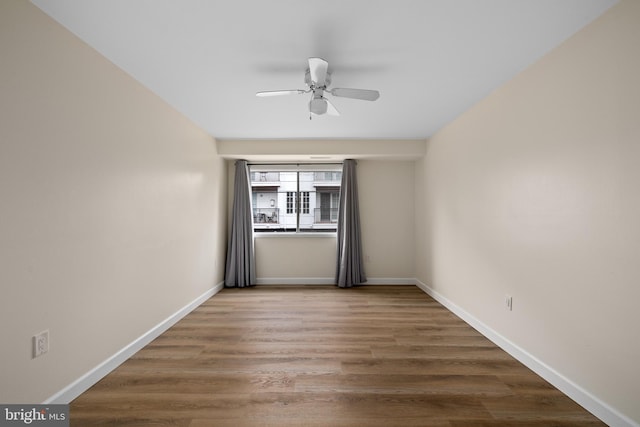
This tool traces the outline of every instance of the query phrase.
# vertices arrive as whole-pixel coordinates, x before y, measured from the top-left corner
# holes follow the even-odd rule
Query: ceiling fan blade
[[[301,94],[306,93],[306,91],[302,90],[278,90],[276,91],[265,91],[257,92],[255,96],[262,97],[278,96],[282,95]]]
[[[308,58],[310,75],[312,82],[316,84],[316,86],[325,86],[328,66],[328,62],[321,58]]]
[[[336,116],[340,116],[340,114],[338,110],[335,107],[328,99],[324,98],[327,104],[327,109],[326,113],[329,115]]]
[[[331,90],[330,89],[330,93],[335,96],[362,100],[373,101],[377,100],[379,97],[379,92],[375,90],[356,89],[346,88],[335,88]]]

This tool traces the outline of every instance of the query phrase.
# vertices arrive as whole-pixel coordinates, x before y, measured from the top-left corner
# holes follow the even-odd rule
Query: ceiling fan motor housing
[[[305,74],[305,80],[306,85],[310,87],[315,86],[311,79],[310,69],[308,68],[307,67]],[[331,73],[327,72],[324,86],[325,88],[329,86],[331,83]]]

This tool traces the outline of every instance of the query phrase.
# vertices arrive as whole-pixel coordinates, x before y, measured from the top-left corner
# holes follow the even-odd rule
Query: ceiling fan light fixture
[[[314,97],[310,102],[309,104],[310,112],[317,115],[321,115],[326,113],[328,108],[327,103],[325,99],[321,97]]]

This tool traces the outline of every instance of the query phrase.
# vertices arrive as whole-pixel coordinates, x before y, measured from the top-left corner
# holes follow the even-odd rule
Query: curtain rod
[[[311,163],[289,162],[285,162],[263,163],[256,163],[248,162],[247,165],[250,166],[266,166],[289,165],[294,165],[298,166],[303,165],[303,166],[310,165],[314,166],[316,165],[320,166],[325,165],[343,165],[343,162],[321,163]]]

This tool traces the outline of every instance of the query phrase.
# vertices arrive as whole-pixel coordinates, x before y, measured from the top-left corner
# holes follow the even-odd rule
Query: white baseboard
[[[415,285],[415,278],[368,278],[365,285]]]
[[[334,285],[336,280],[332,277],[315,277],[293,278],[284,278],[264,277],[262,278],[257,278],[256,281],[257,285]]]
[[[611,427],[640,427],[638,423],[631,419],[592,394],[522,348],[518,346],[448,299],[427,285],[415,278],[415,285],[459,317],[519,361],[539,375]]]
[[[70,402],[92,386],[124,362],[138,351],[148,344],[208,299],[223,289],[225,283],[221,282],[195,299],[191,302],[126,346],[115,354],[55,394],[44,401],[43,404],[66,404]]]
[[[307,277],[285,278],[268,278],[257,278],[257,285],[335,285],[335,278],[331,277]],[[415,278],[368,278],[366,282],[362,285],[415,285]]]

